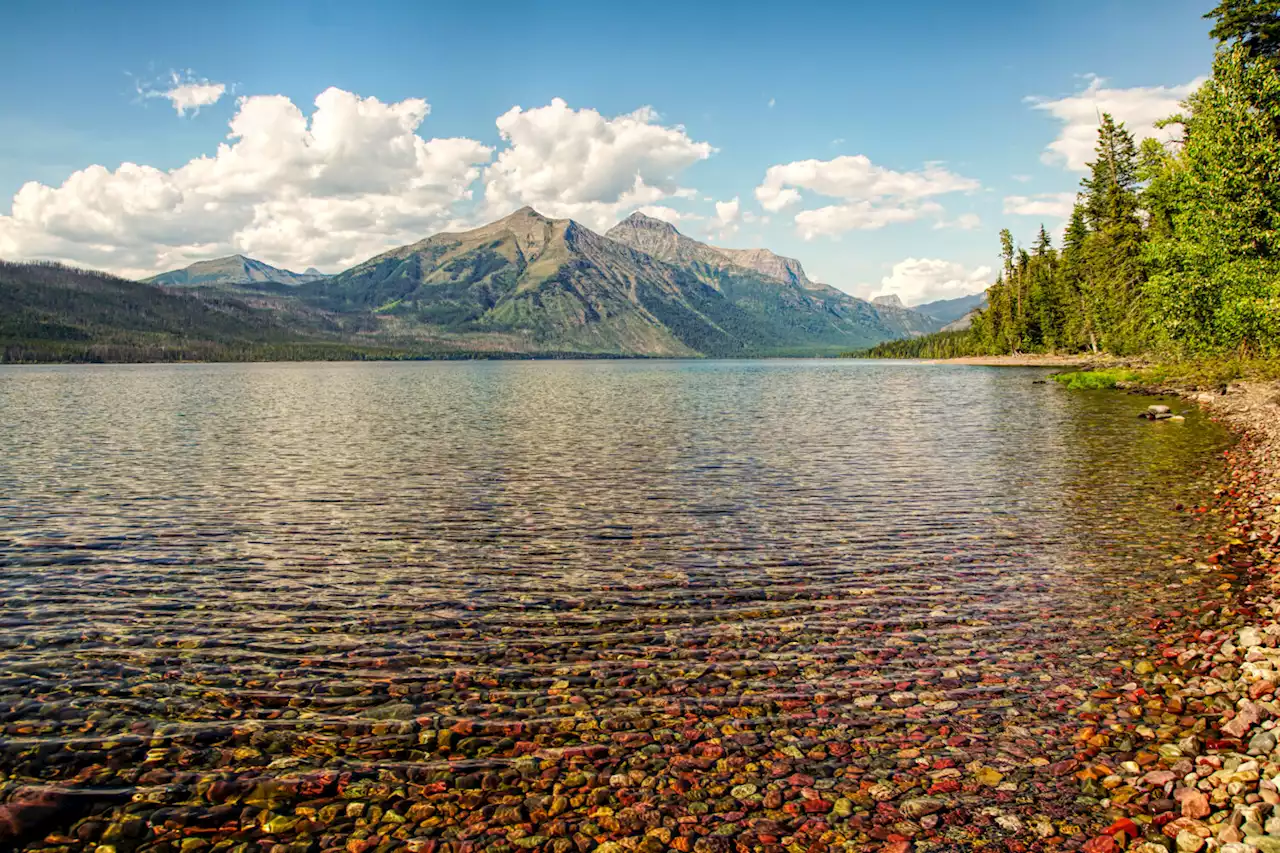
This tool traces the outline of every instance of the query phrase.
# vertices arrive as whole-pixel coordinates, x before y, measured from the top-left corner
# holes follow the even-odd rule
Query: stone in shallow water
[[[1243,648],[1249,648],[1263,645],[1263,639],[1260,631],[1256,627],[1250,626],[1242,629],[1239,634],[1238,645]]]
[[[1183,830],[1176,836],[1176,845],[1178,853],[1196,853],[1204,847],[1206,840],[1197,834],[1188,830]]]
[[[1246,838],[1245,843],[1249,844],[1258,849],[1262,853],[1280,853],[1280,838],[1265,836],[1251,836]]]
[[[914,819],[940,811],[945,807],[945,803],[941,800],[933,798],[915,798],[904,801],[898,809],[904,817]]]
[[[1190,788],[1179,788],[1174,795],[1174,799],[1180,804],[1182,816],[1195,819],[1203,818],[1209,815],[1210,808],[1207,796],[1200,791]]]
[[[1234,717],[1226,724],[1222,726],[1222,731],[1233,737],[1240,738],[1244,736],[1252,726],[1262,718],[1259,708],[1251,701],[1243,701]]]
[[[1276,747],[1277,743],[1276,736],[1270,732],[1266,731],[1262,731],[1254,735],[1250,740],[1248,746],[1248,751],[1252,754],[1261,755],[1269,753]]]

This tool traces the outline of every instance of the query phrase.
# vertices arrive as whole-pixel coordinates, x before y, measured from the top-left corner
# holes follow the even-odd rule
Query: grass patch
[[[1196,387],[1219,387],[1237,380],[1273,381],[1280,380],[1280,358],[1251,358],[1223,357],[1159,363],[1141,371],[1140,377],[1142,381],[1151,384],[1167,384]]]
[[[1112,389],[1123,383],[1138,381],[1140,377],[1137,372],[1122,368],[1113,368],[1103,370],[1066,372],[1053,375],[1054,380],[1064,385],[1070,390],[1093,390]]]

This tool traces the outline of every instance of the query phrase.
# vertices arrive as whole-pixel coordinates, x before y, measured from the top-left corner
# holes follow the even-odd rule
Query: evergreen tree
[[[1153,244],[1146,256],[1155,270],[1151,290],[1162,332],[1175,344],[1194,350],[1238,349],[1260,351],[1280,349],[1280,73],[1271,63],[1252,59],[1247,48],[1239,47],[1219,52],[1211,79],[1189,99],[1183,119],[1186,142],[1180,158],[1168,162],[1168,176],[1157,179],[1166,182],[1173,197],[1172,233]]]
[[[1139,215],[1139,163],[1137,147],[1131,134],[1109,114],[1104,113],[1098,132],[1095,160],[1089,164],[1090,174],[1082,180],[1081,198],[1090,235],[1086,242],[1086,273],[1085,300],[1088,326],[1102,346],[1113,352],[1131,351],[1141,344],[1143,319],[1140,315],[1141,290],[1144,278],[1141,260],[1143,233]]]
[[[1223,44],[1238,41],[1251,57],[1264,57],[1273,59],[1280,54],[1280,0],[1223,0],[1205,18],[1215,18],[1217,22],[1209,34]]]

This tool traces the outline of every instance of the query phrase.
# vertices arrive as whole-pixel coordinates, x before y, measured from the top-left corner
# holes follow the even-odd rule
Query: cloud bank
[[[681,171],[715,151],[710,144],[691,139],[682,127],[663,126],[649,107],[609,119],[593,110],[573,110],[559,98],[543,108],[509,110],[495,122],[506,146],[494,160],[492,148],[469,138],[423,138],[419,133],[431,110],[422,98],[389,103],[332,87],[316,97],[310,116],[283,95],[239,98],[226,140],[213,152],[170,170],[126,162],[113,170],[99,164],[74,172],[57,187],[29,181],[14,196],[11,215],[0,217],[0,258],[57,259],[138,277],[218,255],[242,252],[285,267],[339,269],[448,227],[465,227],[464,210],[480,180],[484,187],[483,219],[506,214],[527,203],[550,216],[575,218],[594,228],[605,228],[633,208],[661,209],[671,221],[699,219],[658,203],[693,194],[678,184]],[[172,87],[154,96],[168,98],[180,114],[217,101],[223,86],[176,77]],[[728,227],[735,203],[717,209],[717,222]]]
[[[471,186],[491,157],[491,149],[471,139],[424,139],[415,133],[429,113],[428,103],[417,98],[389,104],[331,87],[316,98],[310,118],[283,95],[240,98],[225,141],[215,151],[169,171],[127,162],[112,171],[98,164],[75,172],[57,188],[30,181],[16,193],[10,216],[0,216],[0,257],[56,258],[130,275],[141,275],[223,254],[244,252],[287,267],[343,267],[395,245],[415,240],[450,221],[454,203],[471,196]]]

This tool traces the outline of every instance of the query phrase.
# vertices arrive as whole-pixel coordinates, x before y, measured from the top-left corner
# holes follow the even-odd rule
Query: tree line
[[[1102,114],[1093,159],[1083,180],[1060,247],[1056,247],[1043,226],[1030,247],[1017,246],[1007,228],[1000,233],[1002,267],[998,278],[987,291],[987,306],[974,316],[970,329],[879,345],[870,354],[882,357],[932,357],[1029,352],[1167,353],[1181,357],[1230,353],[1249,356],[1280,354],[1280,0],[1224,0],[1205,17],[1216,19],[1211,35],[1219,41],[1210,78],[1184,102],[1182,112],[1157,123],[1170,139],[1146,138],[1139,146],[1130,130],[1110,114]]]

